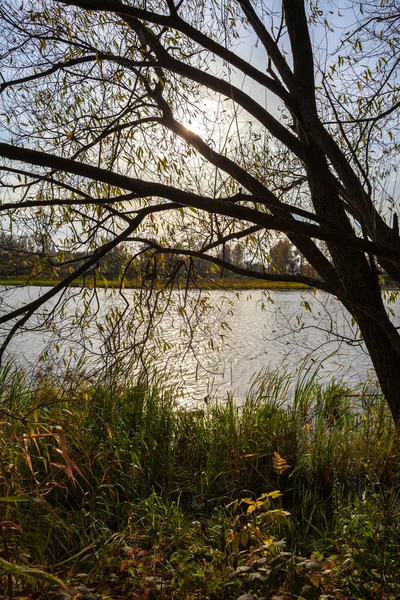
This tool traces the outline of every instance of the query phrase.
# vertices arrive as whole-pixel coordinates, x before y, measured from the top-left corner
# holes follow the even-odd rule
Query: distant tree
[[[129,252],[125,245],[121,244],[111,250],[101,262],[100,264],[103,275],[111,279],[117,279],[121,278],[124,273],[124,270],[129,268],[128,259],[129,261]]]
[[[242,267],[244,263],[245,253],[243,245],[239,243],[237,243],[233,246],[232,253],[232,263],[238,267]]]
[[[244,250],[243,246],[239,243],[234,244],[228,243],[222,246],[218,251],[217,255],[218,259],[227,264],[232,265],[236,267],[242,267],[244,259]],[[225,275],[228,276],[233,274],[233,271],[225,270]]]
[[[30,275],[38,261],[38,257],[41,257],[41,253],[36,251],[34,244],[32,239],[25,235],[19,236],[2,231],[0,234],[0,276],[4,277],[24,275]]]
[[[281,239],[276,242],[272,247],[270,253],[270,261],[269,268],[272,273],[289,273],[293,274],[295,267],[295,259],[293,251],[293,247],[289,240]]]

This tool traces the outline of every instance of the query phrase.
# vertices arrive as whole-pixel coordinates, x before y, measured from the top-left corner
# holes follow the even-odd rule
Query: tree
[[[151,2],[124,3],[118,0],[22,0],[22,4],[4,0],[1,11],[3,32],[1,97],[4,141],[0,144],[3,214],[14,223],[46,223],[47,246],[68,236],[70,250],[83,249],[86,256],[63,280],[35,301],[1,316],[0,323],[10,323],[9,336],[26,322],[38,307],[97,265],[103,256],[125,241],[157,255],[178,253],[184,261],[199,257],[239,274],[275,281],[297,281],[337,296],[358,324],[395,422],[400,423],[400,336],[384,306],[379,278],[381,270],[400,283],[400,243],[395,201],[384,187],[384,176],[393,173],[398,149],[398,48],[400,16],[394,0],[354,3],[342,17],[335,9],[323,12],[317,3],[300,0],[283,0],[280,11],[270,9],[262,0]],[[228,262],[216,251],[231,241],[240,241],[266,265],[271,232],[283,232],[320,277],[314,278],[299,274],[255,272]],[[243,39],[254,42],[253,60],[246,60]],[[338,48],[331,55],[322,51],[321,38]],[[329,252],[323,253],[314,240],[325,240]],[[343,35],[336,33],[341,18]]]
[[[292,246],[288,240],[282,239],[276,242],[271,249],[270,256],[270,269],[272,273],[294,273],[296,265],[295,259],[293,255]]]
[[[35,256],[35,251],[31,246],[28,239],[24,237],[16,237],[2,231],[0,231],[0,276],[18,275],[22,273],[30,273],[34,267],[32,258]]]

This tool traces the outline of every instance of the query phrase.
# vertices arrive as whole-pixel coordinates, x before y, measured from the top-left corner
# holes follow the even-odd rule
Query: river
[[[139,343],[145,332],[148,338],[146,348],[140,355],[145,363],[162,375],[184,404],[210,398],[223,399],[232,392],[238,399],[243,398],[257,374],[267,370],[279,369],[294,373],[301,368],[319,368],[319,377],[326,379],[338,376],[354,386],[374,375],[371,362],[349,316],[337,300],[321,292],[284,290],[267,292],[259,290],[246,291],[239,294],[225,291],[197,292],[173,292],[169,309],[165,314],[163,303],[155,310],[153,328],[149,329],[147,298],[132,290],[124,291],[124,299],[101,289],[92,299],[95,309],[92,317],[85,309],[81,293],[75,289],[73,297],[59,304],[57,315],[42,326],[43,317],[29,322],[26,329],[13,339],[7,352],[18,365],[35,367],[45,348],[49,348],[51,365],[58,365],[58,369],[82,359],[86,361],[87,372],[102,359],[117,356],[117,346],[123,347],[125,366],[134,373],[139,369],[137,362],[132,359],[142,347]],[[47,289],[30,287],[3,290],[0,308],[2,313],[38,297]],[[119,328],[108,318],[118,309],[126,310],[125,323],[129,323],[130,331]],[[400,302],[391,305],[396,322],[400,314]],[[114,326],[112,341],[105,343],[106,334]],[[58,297],[46,311],[57,305]],[[77,321],[85,327],[77,329]],[[87,300],[92,293],[87,291]]]

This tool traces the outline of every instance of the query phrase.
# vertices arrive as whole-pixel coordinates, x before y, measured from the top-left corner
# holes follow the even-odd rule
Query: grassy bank
[[[195,282],[189,282],[188,286],[185,282],[177,283],[173,286],[178,289],[203,289],[207,290],[222,289],[242,290],[255,289],[287,290],[310,289],[309,287],[299,283],[285,282],[268,282],[250,278],[236,279],[232,278],[224,279],[217,278],[215,279],[200,279]],[[0,285],[11,287],[14,286],[53,286],[61,281],[36,277],[20,276],[22,277],[11,277],[4,279],[0,279]],[[96,287],[103,288],[118,288],[122,285],[120,280],[106,280],[98,278],[96,281]],[[71,287],[93,287],[93,282],[90,277],[84,280],[80,278],[73,283]],[[142,285],[142,281],[125,280],[123,284],[124,289],[139,289]],[[160,287],[165,284],[161,282]]]
[[[88,588],[98,598],[235,599],[246,592],[268,600],[276,593],[281,598],[394,599],[400,592],[400,533],[399,504],[400,442],[379,392],[371,387],[351,391],[337,382],[324,387],[305,377],[299,378],[293,403],[287,404],[288,376],[268,375],[251,391],[240,411],[232,399],[223,405],[206,405],[196,410],[181,410],[160,386],[139,382],[121,385],[114,379],[98,385],[79,379],[59,384],[42,376],[33,390],[27,388],[20,373],[4,372],[1,380],[0,435],[1,580],[4,595],[37,593],[37,598],[45,598],[45,583],[34,573],[15,572],[15,564],[57,575],[84,598]]]

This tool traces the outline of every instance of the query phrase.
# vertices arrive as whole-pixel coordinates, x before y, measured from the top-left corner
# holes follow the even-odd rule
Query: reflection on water
[[[202,400],[206,397],[225,398],[228,392],[242,398],[256,373],[266,369],[284,368],[293,373],[299,366],[299,362],[307,358],[309,365],[323,363],[319,373],[327,378],[338,375],[356,385],[372,373],[370,359],[352,326],[348,315],[337,300],[321,292],[315,294],[311,291],[282,291],[266,293],[259,290],[239,294],[219,291],[203,293],[201,301],[212,307],[205,317],[200,309],[198,292],[189,292],[189,300],[180,292],[173,292],[173,306],[162,316],[162,306],[156,311],[153,330],[147,331],[148,322],[144,313],[139,311],[137,292],[125,291],[125,300],[100,290],[95,299],[97,303],[94,317],[85,313],[81,296],[76,292],[67,302],[63,313],[58,313],[56,321],[62,335],[57,338],[52,321],[48,321],[44,330],[34,319],[28,323],[34,330],[24,331],[12,341],[9,351],[18,364],[33,365],[50,340],[67,363],[71,354],[85,356],[90,365],[108,349],[109,354],[115,354],[115,342],[124,347],[126,357],[132,356],[126,330],[118,330],[111,345],[105,345],[99,326],[113,309],[126,310],[125,320],[136,334],[136,340],[146,332],[148,341],[142,360],[165,375],[183,402]],[[44,289],[32,287],[8,290],[4,296],[0,308],[2,312],[38,297]],[[72,315],[87,327],[82,336],[69,328]],[[182,308],[185,302],[191,305],[189,318]],[[61,306],[63,299],[58,298],[52,302]],[[396,314],[400,314],[399,302],[394,307]]]

